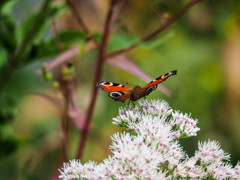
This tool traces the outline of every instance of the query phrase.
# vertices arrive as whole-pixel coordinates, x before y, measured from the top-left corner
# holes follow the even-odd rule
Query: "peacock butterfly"
[[[102,81],[97,83],[97,86],[101,87],[104,91],[106,91],[110,92],[108,96],[116,101],[117,101],[125,102],[125,100],[130,99],[130,101],[135,101],[150,94],[151,92],[157,88],[158,84],[162,82],[172,75],[176,75],[177,74],[177,70],[174,70],[153,80],[149,83],[143,87],[138,86],[138,85],[133,88],[130,88],[120,84],[108,82],[104,82]]]

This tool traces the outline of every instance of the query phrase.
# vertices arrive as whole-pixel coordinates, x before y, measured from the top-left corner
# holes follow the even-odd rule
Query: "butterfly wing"
[[[132,93],[132,89],[123,85],[115,83],[107,82],[100,82],[96,84],[98,85],[96,86],[102,87],[100,88],[104,90],[105,91],[110,92],[109,95],[109,97],[115,100],[115,101],[119,101],[123,102],[127,99],[129,99]]]
[[[169,77],[173,75],[176,75],[177,74],[177,70],[173,70],[175,71],[172,71],[168,73],[166,73],[166,74],[159,77],[154,80],[153,80],[145,86],[142,88],[145,88],[146,95],[147,95],[157,88],[158,84],[164,81]]]
[[[116,101],[120,101],[123,102],[128,99],[130,99],[133,101],[134,101],[147,95],[157,88],[158,84],[162,82],[172,75],[176,75],[177,74],[177,70],[175,70],[163,75],[152,81],[142,88],[139,86],[135,86],[134,89],[132,89],[123,85],[115,83],[107,82],[101,82],[97,83],[97,86],[101,87],[104,91],[110,92],[108,96]]]

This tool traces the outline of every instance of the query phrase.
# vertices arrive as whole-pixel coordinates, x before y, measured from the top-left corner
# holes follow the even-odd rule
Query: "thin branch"
[[[68,151],[67,153],[68,138],[69,120],[68,114],[69,104],[69,95],[67,85],[68,87],[68,82],[64,81],[64,74],[59,72],[59,68],[57,72],[57,73],[60,77],[60,82],[59,80],[60,86],[60,88],[64,98],[62,115],[60,121],[59,120],[60,130],[60,139],[61,149],[63,157],[63,161],[67,161],[69,160]],[[55,23],[56,22],[52,21],[52,24],[55,37],[58,48],[62,56],[63,47],[60,39],[58,35],[58,32],[56,28]],[[60,61],[61,62],[62,59],[60,57],[60,60],[57,57],[56,59],[51,62],[53,62],[55,63]],[[66,63],[65,62],[63,63],[62,61],[63,67]],[[66,58],[67,60],[72,59],[67,56],[69,58]],[[44,67],[45,72],[46,71],[46,67]]]
[[[81,130],[83,129],[85,117],[84,113],[80,108],[77,99],[76,87],[74,81],[72,80],[68,82],[68,94],[70,101],[70,106],[68,108],[68,114],[69,118],[71,118],[76,127]]]
[[[120,50],[118,50],[109,54],[108,54],[106,58],[109,59],[115,56],[117,56],[121,54],[129,51],[140,45],[140,44],[153,38],[163,31],[172,24],[179,18],[183,15],[191,8],[196,4],[205,0],[192,0],[185,6],[180,10],[172,17],[169,19],[163,24],[159,28],[143,37],[136,43],[126,48],[124,48]]]
[[[67,139],[68,125],[69,123],[67,122],[68,118],[66,113],[64,109],[64,111],[60,121],[60,135],[61,149],[63,157],[64,162],[68,161],[69,159],[67,151]]]
[[[96,46],[97,48],[98,46],[98,42],[94,39],[92,35],[90,35],[90,32],[88,28],[80,16],[79,17],[78,10],[72,1],[73,0],[66,0],[67,4],[68,4],[77,20],[77,21],[83,30],[87,35],[88,36],[88,40],[94,41],[93,42]]]
[[[78,11],[76,7],[72,1],[73,0],[66,0],[67,3],[72,10],[72,11],[76,18],[79,24],[82,28],[84,32],[88,35],[90,34],[90,33],[87,27],[81,18],[78,13]]]
[[[70,116],[70,113],[73,108],[72,107],[74,103],[73,102],[73,91],[75,91],[73,78],[69,79],[66,79],[62,69],[66,66],[67,62],[77,55],[79,53],[79,49],[77,47],[75,48],[71,48],[70,50],[63,52],[63,46],[61,41],[59,37],[55,22],[56,21],[52,20],[52,24],[53,30],[58,48],[61,53],[58,57],[51,61],[51,62],[48,66],[44,67],[44,71],[48,71],[57,66],[61,64],[62,64],[61,68],[57,70],[57,74],[58,74],[60,78],[59,82],[60,84],[60,89],[64,99],[62,115],[60,121],[60,134],[61,148],[63,156],[63,161],[68,161],[69,159],[67,148],[69,143],[69,134],[70,122],[72,119],[75,123],[76,122],[74,118],[77,117]],[[74,107],[74,109],[78,109],[78,107]]]
[[[118,0],[118,3],[114,10],[114,13],[112,18],[112,22],[115,22],[116,21],[118,17],[122,7],[125,1],[126,0]],[[113,23],[112,24],[113,26]],[[111,28],[110,29],[111,31]]]
[[[57,29],[55,20],[52,18],[52,29],[55,36],[56,43],[58,47],[58,48],[62,53],[63,49],[64,49],[58,34],[58,30]]]
[[[81,134],[80,133],[80,138],[76,155],[76,159],[81,159],[83,155],[83,152],[85,147],[89,132],[89,129],[91,122],[96,101],[98,89],[96,86],[96,84],[101,78],[102,77],[103,65],[105,59],[107,42],[110,31],[111,25],[112,25],[114,20],[115,8],[122,3],[123,0],[111,0],[111,5],[106,18],[104,28],[102,39],[102,40],[99,46],[99,51],[97,63],[95,73],[92,90],[91,98],[90,103],[88,108],[85,122],[83,130]]]
[[[167,19],[168,18],[165,18],[163,13],[159,12],[154,6],[152,8],[159,18],[160,20],[163,24],[166,23]]]
[[[61,88],[64,93],[65,107],[64,112],[65,110],[65,114],[63,114],[62,121],[70,122],[68,120],[72,120],[76,127],[81,130],[83,129],[83,124],[84,120],[83,115],[84,114],[79,107],[77,100],[76,91],[74,80],[75,79],[70,79],[68,80],[64,80],[60,81],[62,85],[63,88]],[[54,60],[47,66],[46,66],[44,70],[47,71],[52,70],[50,69],[54,68],[59,65],[62,64],[66,65],[68,61],[76,56],[80,53],[80,51],[78,47],[74,47],[67,51],[63,53],[63,46],[58,34],[58,33],[54,19],[52,21],[53,31],[55,35],[56,42],[60,51],[61,51],[61,55],[59,56]],[[82,21],[84,28],[88,31],[83,22]],[[68,130],[67,127],[65,132],[69,131]],[[63,135],[63,140],[65,140],[64,137],[64,132]],[[62,77],[63,76],[65,74],[61,73]],[[63,150],[64,153],[66,153],[66,150]],[[68,127],[68,123],[64,123],[67,125]],[[66,143],[62,145],[66,146]],[[66,155],[63,156],[67,157]],[[64,128],[61,129],[64,130]]]
[[[70,80],[64,78],[64,75],[61,71],[60,76],[60,81],[59,79],[60,87],[61,91],[64,98],[64,106],[60,122],[60,132],[61,144],[61,148],[63,155],[64,161],[68,161],[69,160],[68,153],[67,149],[69,144],[69,134],[70,122],[72,121],[72,117],[70,117],[69,113],[70,113],[72,105],[72,96],[71,98],[72,93],[69,91],[73,90],[71,88],[72,85],[73,87],[73,81],[72,79]]]
[[[55,68],[60,65],[66,64],[69,60],[75,57],[79,54],[79,48],[76,46],[74,46],[69,49],[60,53],[57,57],[47,64],[44,68],[45,71],[49,71]],[[38,71],[37,71],[38,73],[40,72]]]

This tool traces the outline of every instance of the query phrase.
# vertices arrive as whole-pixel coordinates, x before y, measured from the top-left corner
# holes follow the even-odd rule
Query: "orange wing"
[[[96,86],[100,86],[103,90],[110,92],[114,92],[113,91],[117,92],[124,91],[128,91],[132,90],[132,89],[120,84],[108,82],[100,82],[96,84],[98,85]]]
[[[98,84],[96,85],[100,87],[105,91],[111,92],[109,93],[109,97],[115,100],[115,101],[119,101],[123,102],[127,99],[129,99],[132,93],[132,89],[123,85],[115,83],[107,82],[101,82],[97,83]]]
[[[166,74],[159,77],[149,83],[145,86],[142,88],[148,88],[156,85],[164,81],[169,77],[173,75],[176,75],[177,74],[177,70],[173,70],[175,71],[170,71],[172,72],[166,73]]]

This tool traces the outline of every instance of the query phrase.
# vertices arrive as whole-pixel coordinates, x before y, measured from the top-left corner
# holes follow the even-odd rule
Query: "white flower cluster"
[[[131,109],[120,109],[119,114],[114,120],[113,124],[125,127],[134,132],[133,134],[127,133],[117,133],[112,136],[112,143],[110,147],[112,151],[112,156],[110,156],[101,163],[97,164],[91,161],[82,165],[80,161],[74,160],[64,164],[64,166],[60,171],[61,175],[58,177],[63,180],[82,179],[111,179],[118,180],[122,179],[126,180],[137,179],[185,179],[240,179],[240,162],[234,168],[226,162],[229,160],[230,156],[221,149],[219,144],[215,141],[208,141],[203,143],[199,143],[198,148],[194,156],[190,158],[183,151],[179,143],[178,139],[184,138],[192,136],[196,136],[196,132],[200,130],[196,125],[198,120],[192,119],[189,115],[174,111],[170,108],[166,102],[158,100],[150,100],[152,101],[142,100],[138,105]]]
[[[183,114],[177,111],[173,113],[172,114],[173,118],[173,122],[172,124],[177,126],[177,130],[178,129],[180,133],[179,136],[182,137],[196,136],[198,131],[201,129],[196,126],[197,122],[197,119],[194,120],[190,118],[187,114],[183,115]]]

